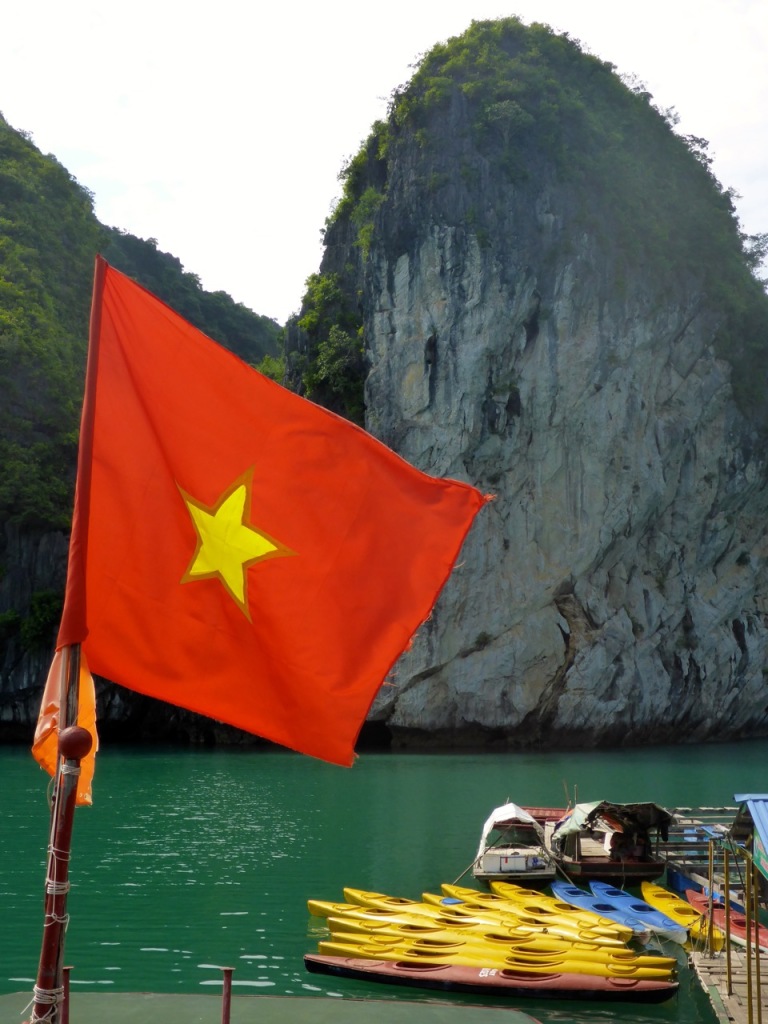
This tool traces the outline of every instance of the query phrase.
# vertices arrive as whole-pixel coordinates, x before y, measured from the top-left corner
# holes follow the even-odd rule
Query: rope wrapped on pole
[[[61,708],[64,719],[58,742],[59,763],[54,790],[45,892],[44,923],[38,972],[33,994],[32,1013],[26,1024],[62,1024],[68,1016],[61,1011],[65,992],[63,969],[65,936],[68,921],[67,898],[69,891],[69,865],[80,762],[91,750],[93,741],[89,730],[70,723],[77,721],[77,682],[79,675],[79,646],[71,649],[63,679]]]

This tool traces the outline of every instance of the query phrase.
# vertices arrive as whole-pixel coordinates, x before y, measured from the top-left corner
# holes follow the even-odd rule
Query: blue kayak
[[[631,929],[636,940],[646,942],[650,936],[650,929],[648,925],[632,914],[627,908],[621,907],[575,885],[556,880],[551,883],[551,889],[556,898],[578,908],[612,920]]]
[[[660,938],[666,938],[682,945],[687,941],[688,937],[687,929],[674,920],[644,901],[624,890],[618,888],[609,883],[597,881],[590,881],[590,888],[593,895],[620,908],[624,908],[637,919],[645,923],[646,927]]]

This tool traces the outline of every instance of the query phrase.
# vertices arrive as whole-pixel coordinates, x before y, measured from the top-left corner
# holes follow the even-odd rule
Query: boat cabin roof
[[[675,816],[660,805],[650,802],[627,803],[623,804],[606,801],[596,801],[589,803],[576,804],[568,816],[555,830],[562,836],[573,833],[595,830],[605,832],[624,832],[660,830],[663,838]]]
[[[540,825],[530,813],[521,807],[513,803],[508,803],[495,809],[486,821],[483,827],[478,852],[479,857],[483,851],[491,832],[495,830],[500,831],[518,826],[524,826],[533,829],[538,837],[543,841],[543,833]]]

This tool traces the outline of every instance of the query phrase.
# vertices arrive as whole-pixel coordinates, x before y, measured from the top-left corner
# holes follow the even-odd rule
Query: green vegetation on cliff
[[[85,357],[93,259],[99,245],[101,229],[93,214],[91,197],[52,156],[43,156],[26,136],[13,130],[0,116],[0,389],[5,397],[0,405],[0,518],[14,517],[30,524],[66,527],[71,511],[83,369]]]
[[[293,353],[290,382],[306,397],[359,424],[364,425],[364,408],[362,386],[365,370],[362,336],[362,316],[349,301],[338,273],[312,274],[308,280],[301,316],[295,324],[289,326],[288,337],[294,332],[308,341],[309,357]]]
[[[370,137],[342,173],[344,193],[326,228],[330,262],[339,238],[353,238],[363,264],[373,243],[390,248],[390,260],[407,250],[428,220],[471,229],[482,248],[504,246],[510,234],[509,197],[516,192],[525,196],[530,210],[547,185],[555,188],[563,205],[553,213],[562,221],[555,250],[545,254],[550,263],[562,264],[586,237],[612,268],[612,287],[618,291],[644,280],[659,295],[697,294],[700,308],[721,324],[716,338],[717,352],[732,363],[735,395],[743,411],[761,424],[768,420],[764,382],[768,350],[768,297],[754,274],[768,236],[744,236],[735,213],[732,193],[713,176],[705,139],[678,136],[674,111],[658,111],[641,85],[623,82],[612,65],[583,52],[579,43],[538,23],[527,27],[516,18],[473,23],[463,35],[438,45],[424,56],[410,82],[393,93],[387,120],[375,124]],[[394,179],[401,184],[396,196],[391,192]]]
[[[108,261],[153,291],[210,336],[253,363],[278,355],[280,328],[275,321],[251,312],[222,292],[206,293],[195,276],[186,272],[177,258],[159,251],[154,240],[145,241],[100,224],[93,213],[92,197],[53,156],[41,154],[27,135],[12,128],[0,115],[0,394],[0,523],[9,519],[29,528],[67,528],[71,517],[94,259],[100,250]]]

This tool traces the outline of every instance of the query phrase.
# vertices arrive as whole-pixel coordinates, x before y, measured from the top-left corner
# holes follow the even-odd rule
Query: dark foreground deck
[[[416,1001],[322,997],[301,997],[252,995],[231,997],[231,1024],[536,1024],[535,1019],[526,1013],[508,1006],[501,1008],[435,1001]],[[221,996],[132,993],[88,993],[72,992],[70,1004],[70,1024],[174,1024],[220,1024],[222,1017]],[[22,1012],[30,1001],[30,992],[0,996],[0,1022],[23,1021]]]

